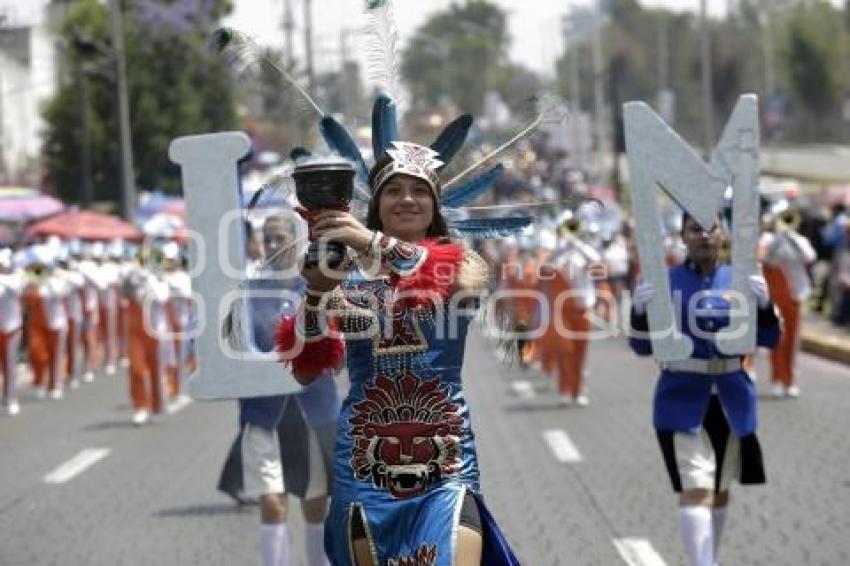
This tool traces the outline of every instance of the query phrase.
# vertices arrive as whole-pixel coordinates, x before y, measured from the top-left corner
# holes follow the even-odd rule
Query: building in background
[[[35,187],[39,185],[42,171],[41,154],[45,125],[41,115],[41,107],[56,91],[59,79],[57,35],[52,31],[67,7],[68,2],[48,2],[44,0],[28,0],[25,10],[16,2],[0,2],[0,184],[15,184]]]

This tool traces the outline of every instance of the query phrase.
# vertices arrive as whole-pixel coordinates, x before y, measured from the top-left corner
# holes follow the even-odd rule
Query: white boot
[[[324,550],[324,523],[315,523],[305,522],[305,542],[306,566],[328,566],[329,562]]]
[[[291,563],[291,548],[288,529],[285,523],[278,524],[262,524],[260,527],[260,537],[262,561],[262,566],[289,566]]]
[[[680,532],[687,560],[688,566],[713,566],[713,553],[714,545],[712,533],[712,511],[710,507],[702,506],[681,506],[679,512]]]
[[[714,566],[718,566],[719,552],[722,535],[727,516],[727,507],[718,507],[716,508],[712,508],[712,530],[713,542]]]

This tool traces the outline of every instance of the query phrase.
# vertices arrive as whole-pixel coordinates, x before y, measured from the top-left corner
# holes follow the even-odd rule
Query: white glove
[[[655,294],[655,290],[652,284],[648,282],[640,282],[635,288],[633,292],[632,301],[633,308],[636,314],[641,315],[645,314],[648,303],[651,301]]]
[[[749,278],[750,289],[756,297],[759,308],[764,308],[770,303],[770,297],[768,288],[764,277],[756,274],[757,275],[750,275]]]

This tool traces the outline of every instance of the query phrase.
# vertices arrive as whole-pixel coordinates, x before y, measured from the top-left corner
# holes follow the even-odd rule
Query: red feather
[[[459,275],[460,267],[464,257],[464,252],[461,246],[451,243],[447,243],[435,240],[425,240],[417,243],[428,250],[426,259],[422,264],[413,274],[402,277],[394,273],[392,280],[395,290],[402,295],[400,302],[406,308],[411,308],[419,306],[433,307],[435,302],[435,295],[444,300],[448,297]]]
[[[276,330],[276,349],[281,354],[280,361],[285,365],[291,365],[295,379],[300,385],[306,385],[328,370],[338,371],[342,367],[345,357],[345,343],[334,327],[330,325],[332,336],[326,336],[317,341],[305,342],[302,336],[298,335],[295,329],[296,317],[290,316],[281,319]]]

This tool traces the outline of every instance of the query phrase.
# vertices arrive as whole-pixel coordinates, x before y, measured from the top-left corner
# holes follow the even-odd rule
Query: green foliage
[[[446,11],[435,13],[415,33],[403,55],[402,73],[412,93],[414,105],[433,106],[449,100],[462,110],[475,113],[480,111],[486,91],[495,87],[506,62],[506,53],[509,41],[505,13],[495,5],[485,0],[469,0],[462,4],[452,4]],[[503,85],[506,79],[500,78]]]
[[[841,118],[842,99],[850,83],[847,66],[850,37],[850,0],[842,13],[825,0],[786,1],[768,0],[740,0],[737,11],[724,20],[709,19],[713,83],[712,100],[715,111],[714,131],[718,135],[740,93],[754,92],[760,95],[764,110],[767,94],[766,34],[769,28],[774,54],[774,87],[788,97],[786,121],[780,133],[788,141],[850,141],[850,130]],[[703,128],[699,20],[696,14],[644,8],[635,0],[610,0],[608,8],[609,19],[602,32],[605,81],[608,87],[608,105],[619,112],[622,103],[629,100],[644,100],[654,104],[660,86],[660,54],[662,33],[666,33],[668,52],[668,86],[676,95],[676,128],[685,138],[700,142]],[[593,74],[590,45],[589,40],[576,44],[580,65],[579,82],[582,110],[591,111],[593,107]],[[569,60],[564,56],[557,63],[556,85],[563,96],[570,95],[572,74]]]
[[[834,109],[838,102],[843,87],[840,44],[836,45],[836,38],[841,38],[843,27],[841,21],[836,16],[834,9],[829,5],[818,3],[812,6],[796,8],[790,20],[788,27],[788,43],[784,54],[786,60],[791,87],[799,101],[815,116],[822,117]]]
[[[170,141],[177,136],[230,129],[235,126],[234,103],[229,71],[224,61],[214,56],[208,45],[209,29],[199,24],[189,31],[151,25],[138,17],[137,2],[124,2],[125,53],[136,183],[141,189],[162,188],[173,192],[179,187],[179,169],[168,160],[167,152]],[[70,78],[43,110],[46,121],[46,156],[50,178],[59,195],[72,202],[81,199],[80,145],[81,117],[79,90],[79,80],[85,81],[89,104],[86,110],[96,200],[118,200],[118,136],[114,61],[96,49],[81,50],[73,48],[75,36],[84,35],[109,51],[111,43],[109,12],[98,0],[78,0],[70,8],[59,32],[67,45],[61,63]],[[229,0],[219,0],[213,8],[212,19],[217,19],[231,9]]]

